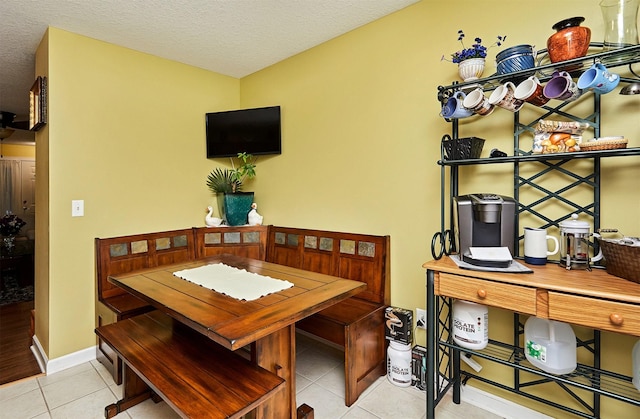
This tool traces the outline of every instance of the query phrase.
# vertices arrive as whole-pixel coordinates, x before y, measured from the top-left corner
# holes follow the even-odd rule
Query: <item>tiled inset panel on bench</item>
[[[375,243],[367,242],[358,242],[358,254],[361,256],[371,257],[375,257]]]
[[[111,258],[112,257],[124,256],[128,254],[128,248],[127,243],[117,243],[119,244],[114,244],[110,245],[109,250]]]
[[[134,254],[147,253],[148,251],[148,244],[147,240],[139,240],[141,241],[137,241],[131,242],[131,253]]]
[[[171,239],[167,237],[165,238],[160,238],[155,241],[156,250],[163,250],[171,248]]]
[[[317,243],[318,241],[316,236],[305,236],[304,241],[304,247],[307,248],[313,249],[317,249]]]
[[[227,243],[235,243],[233,244],[241,243],[241,237],[240,232],[225,232],[223,238],[224,236],[224,242]]]
[[[275,243],[280,245],[284,245],[286,241],[286,233],[280,232],[276,232],[275,235]]]
[[[351,255],[355,254],[355,246],[356,242],[353,240],[340,240],[340,253],[353,254]]]
[[[288,234],[287,237],[287,245],[293,246],[297,246],[298,242],[298,235],[294,234]]]
[[[259,243],[260,241],[260,232],[254,231],[256,232],[244,232],[243,235],[243,239],[244,243]]]
[[[329,252],[333,251],[333,246],[334,240],[330,238],[321,237],[320,240],[320,244],[319,248],[320,250],[329,251]]]
[[[173,239],[173,246],[176,247],[187,247],[188,243],[188,239],[187,235],[181,235],[179,236],[174,236]]]

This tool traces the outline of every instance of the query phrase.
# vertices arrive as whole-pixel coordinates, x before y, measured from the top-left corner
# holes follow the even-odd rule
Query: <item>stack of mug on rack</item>
[[[574,81],[570,72],[563,70],[556,70],[544,87],[536,76],[531,76],[517,85],[510,81],[502,83],[487,97],[482,87],[478,87],[465,94],[462,90],[457,91],[443,103],[440,115],[446,119],[458,119],[476,115],[486,116],[492,113],[497,106],[512,112],[518,112],[526,102],[538,106],[542,106],[552,99],[563,101],[574,101],[586,92],[591,91],[601,94],[610,93],[620,83],[620,76],[610,72],[601,62],[597,62],[581,74],[577,81]]]

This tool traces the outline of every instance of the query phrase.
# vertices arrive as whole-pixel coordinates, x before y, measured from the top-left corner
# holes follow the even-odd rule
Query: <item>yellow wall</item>
[[[47,155],[37,154],[37,165],[48,163],[49,193],[49,249],[48,278],[39,276],[38,281],[47,281],[49,289],[49,339],[43,343],[51,359],[95,345],[94,320],[95,279],[93,238],[183,228],[202,224],[206,207],[213,200],[205,185],[206,176],[213,164],[205,158],[204,117],[205,112],[238,107],[239,101],[239,80],[102,42],[51,27],[48,40],[49,112]],[[85,217],[71,217],[71,200],[85,200]]]
[[[240,80],[225,77],[55,29],[49,35],[50,118],[47,149],[50,203],[48,280],[50,302],[48,339],[49,357],[54,358],[94,345],[94,275],[93,238],[202,225],[205,207],[212,201],[203,181],[216,163],[204,157],[204,112],[216,110],[279,104],[283,112],[283,155],[259,158],[257,178],[246,187],[255,191],[259,209],[268,224],[391,235],[392,304],[406,308],[425,307],[425,274],[420,265],[431,258],[429,248],[432,235],[440,226],[439,141],[451,128],[438,114],[437,86],[457,80],[457,66],[439,59],[459,49],[457,30],[463,29],[471,41],[476,35],[487,41],[498,35],[508,35],[505,47],[526,43],[543,48],[555,22],[570,16],[584,15],[596,41],[603,36],[598,0],[540,0],[535,3],[489,0],[424,1]],[[630,158],[604,163],[603,225],[616,227],[630,234],[640,234],[638,218],[624,216],[640,204],[638,194],[630,195],[630,180],[640,176],[640,167]],[[603,101],[603,135],[625,134],[638,147],[640,128],[634,121],[640,106],[638,99],[610,94]],[[507,150],[512,141],[510,113],[500,110],[481,120],[473,117],[461,124],[461,134],[486,137],[485,153],[495,146]],[[507,168],[484,167],[470,170],[461,192],[484,191],[511,194],[511,175]],[[605,333],[604,346],[625,359],[614,366],[630,374],[629,354],[634,339]],[[509,328],[510,314],[491,311],[492,336]],[[70,217],[70,200],[85,199],[85,218]],[[491,61],[499,49],[490,49],[486,75],[496,71]],[[424,344],[424,334],[418,331],[417,341]],[[611,357],[602,361],[612,367]]]
[[[592,29],[594,42],[602,38],[603,25],[597,0],[552,1],[545,0],[529,3],[491,0],[479,2],[460,0],[448,1],[424,0],[419,3],[242,79],[241,104],[247,107],[268,102],[281,105],[283,110],[283,155],[261,161],[254,186],[259,207],[267,222],[272,224],[391,235],[392,304],[411,309],[425,306],[425,273],[420,264],[432,258],[429,251],[432,234],[440,228],[439,142],[443,134],[450,133],[451,126],[438,116],[437,87],[458,80],[456,64],[441,61],[441,57],[460,50],[456,31],[464,29],[468,46],[477,35],[490,45],[498,35],[508,35],[503,48],[490,48],[485,75],[495,74],[495,54],[506,47],[522,44],[534,44],[539,49],[546,48],[546,39],[553,34],[552,25],[561,19],[578,15],[587,17],[584,25]],[[640,176],[637,158],[618,158],[603,162],[602,224],[635,234],[640,232],[638,217],[627,217],[631,208],[640,208],[640,194],[629,194],[630,180]],[[640,105],[638,98],[619,96],[617,92],[603,97],[603,135],[626,135],[635,147],[640,146],[640,128],[635,121]],[[486,138],[484,156],[494,147],[509,151],[513,141],[513,114],[498,108],[491,116],[469,118],[460,124],[461,135]],[[506,165],[465,168],[460,193],[493,192],[513,196],[513,171]],[[630,353],[634,338],[604,333],[603,366],[631,375]],[[501,310],[491,310],[491,336],[510,335],[512,314]],[[494,369],[495,376],[508,382],[513,376],[509,370]],[[545,410],[540,404],[517,399],[518,403]],[[489,386],[483,388],[508,398],[514,397]],[[604,402],[603,412],[616,407],[616,403]],[[624,414],[640,410],[621,404]],[[416,335],[418,343],[424,343],[424,332],[418,331]],[[552,387],[545,396],[558,392]],[[558,416],[558,412],[548,411],[549,415]]]
[[[33,158],[35,158],[35,146],[31,145],[15,144],[2,144],[2,155],[5,157]]]

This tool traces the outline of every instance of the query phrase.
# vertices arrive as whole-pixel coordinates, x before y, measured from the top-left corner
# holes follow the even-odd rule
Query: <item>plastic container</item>
[[[412,345],[394,341],[390,341],[387,353],[387,376],[389,381],[393,384],[400,387],[407,387],[411,386],[412,376],[412,370],[411,365],[412,361],[411,346]]]
[[[540,369],[546,372],[559,375],[569,373],[575,370],[577,365],[576,346],[576,339],[575,334],[572,328],[569,324],[551,320],[537,318],[532,316],[525,323],[524,333],[525,335],[525,355],[528,361]]]
[[[640,391],[640,339],[634,346],[632,352],[632,369],[633,367],[632,381],[633,385]]]
[[[458,300],[453,303],[453,339],[456,344],[464,348],[480,350],[485,348],[488,343],[488,309],[486,306],[466,301]]]

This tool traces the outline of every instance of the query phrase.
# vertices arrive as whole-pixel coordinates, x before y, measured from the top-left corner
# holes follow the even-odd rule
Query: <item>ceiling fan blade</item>
[[[10,127],[15,129],[22,130],[29,130],[29,125],[30,125],[29,121],[14,121],[13,123],[9,124]]]
[[[30,126],[29,121],[14,121],[16,115],[14,113],[5,111],[0,111],[0,128],[11,128],[19,130],[29,130]]]

